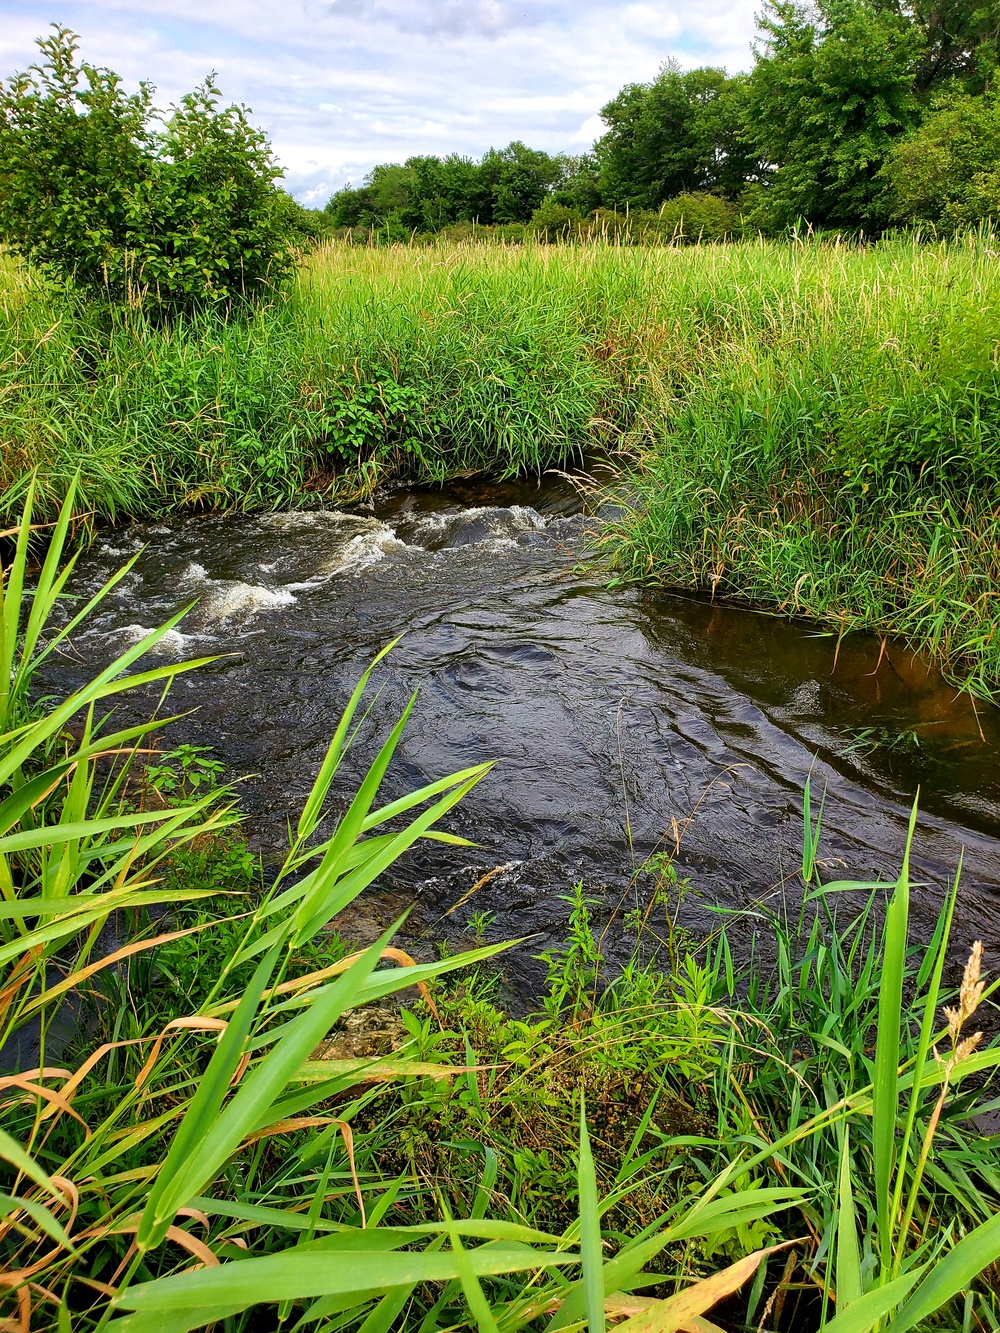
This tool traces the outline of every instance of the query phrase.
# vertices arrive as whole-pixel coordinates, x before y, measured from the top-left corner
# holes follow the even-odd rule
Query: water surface
[[[649,888],[633,871],[655,849],[671,849],[692,887],[684,915],[697,929],[713,924],[708,906],[793,901],[804,781],[826,792],[823,849],[829,875],[893,876],[898,866],[912,796],[920,784],[922,811],[915,851],[920,929],[965,848],[965,900],[988,944],[995,930],[1000,879],[1000,788],[994,762],[1000,731],[997,712],[950,688],[900,647],[857,635],[840,644],[806,624],[675,596],[607,586],[607,574],[585,561],[587,523],[573,486],[556,477],[540,485],[464,486],[396,493],[372,510],[205,516],[107,533],[81,558],[76,591],[90,591],[137,550],[140,558],[53,674],[67,685],[191,601],[196,606],[159,651],[174,656],[228,654],[210,668],[178,679],[170,710],[191,712],[171,727],[171,739],[208,745],[241,776],[252,841],[272,860],[303,801],[339,714],[363,668],[387,641],[403,636],[378,678],[380,688],[346,769],[355,778],[415,688],[420,697],[385,787],[389,797],[485,758],[499,762],[447,825],[480,845],[459,853],[432,845],[410,855],[381,886],[373,914],[414,904],[410,932],[462,929],[474,910],[491,912],[490,938],[537,935],[533,951],[562,936],[567,908],[561,896],[580,879],[609,914]],[[492,879],[442,923],[441,917],[490,871]]]

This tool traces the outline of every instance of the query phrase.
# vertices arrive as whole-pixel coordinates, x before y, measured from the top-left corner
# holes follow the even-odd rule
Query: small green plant
[[[655,852],[638,869],[634,878],[635,889],[643,888],[652,878],[652,891],[645,890],[646,903],[641,907],[638,901],[623,914],[624,927],[636,936],[636,951],[653,947],[662,966],[669,972],[676,972],[694,948],[694,942],[688,930],[680,924],[680,913],[692,890],[691,878],[678,874],[672,853]]]
[[[470,914],[467,927],[472,933],[477,946],[481,946],[485,941],[486,934],[495,920],[495,914],[485,910],[478,910]]]
[[[544,1011],[553,1019],[568,1012],[575,1019],[593,1010],[596,1003],[602,957],[592,927],[591,910],[599,901],[585,895],[583,881],[575,885],[571,894],[563,896],[562,900],[570,905],[570,911],[566,942],[538,956],[546,965],[543,1004]]]
[[[162,755],[157,763],[147,763],[144,772],[144,778],[149,789],[162,797],[169,797],[172,804],[180,804],[195,798],[201,793],[219,787],[226,767],[221,761],[210,758],[211,747],[182,744]]]

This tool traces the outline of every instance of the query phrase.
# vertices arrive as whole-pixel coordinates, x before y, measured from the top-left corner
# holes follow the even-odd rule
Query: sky
[[[80,35],[82,56],[121,74],[130,88],[143,78],[157,86],[157,105],[167,106],[215,69],[227,101],[246,103],[270,137],[290,191],[307,206],[321,207],[336,188],[359,183],[375,163],[398,161],[417,153],[459,152],[473,157],[517,139],[550,152],[583,152],[602,131],[598,110],[626,83],[648,81],[671,55],[686,69],[710,63],[734,71],[750,68],[756,0],[0,0],[0,78],[26,67],[37,55],[33,42],[55,21]]]

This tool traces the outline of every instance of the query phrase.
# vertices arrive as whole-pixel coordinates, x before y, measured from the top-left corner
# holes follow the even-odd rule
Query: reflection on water
[[[691,918],[708,922],[706,904],[744,905],[767,896],[795,869],[803,784],[826,789],[824,854],[859,878],[893,873],[902,847],[909,804],[919,784],[923,813],[914,860],[929,886],[948,880],[965,845],[967,894],[989,939],[1000,876],[1000,791],[994,761],[1000,729],[997,713],[948,687],[901,648],[856,635],[842,644],[802,624],[682,598],[604,586],[599,571],[580,569],[586,528],[572,487],[554,482],[397,493],[374,511],[208,516],[107,534],[80,560],[76,589],[90,590],[138,549],[143,554],[75,644],[78,658],[52,671],[65,685],[191,601],[195,607],[157,651],[176,656],[217,652],[229,655],[174,685],[172,711],[194,710],[173,726],[172,738],[207,744],[247,780],[243,792],[254,838],[267,855],[282,843],[287,817],[299,809],[352,684],[379,648],[402,634],[349,763],[356,776],[414,688],[421,696],[386,785],[390,795],[485,758],[501,761],[452,819],[451,826],[480,844],[461,855],[432,846],[412,855],[384,887],[390,904],[415,903],[415,928],[430,928],[486,871],[505,866],[463,910],[495,913],[491,937],[559,934],[567,910],[559,895],[580,879],[611,904],[628,888],[635,864],[684,828],[679,859],[701,899]]]

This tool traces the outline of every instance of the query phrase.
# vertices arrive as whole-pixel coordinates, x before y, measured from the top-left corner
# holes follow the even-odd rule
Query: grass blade
[[[604,1283],[599,1200],[594,1163],[586,1121],[585,1102],[581,1092],[578,1179],[580,1241],[582,1260],[582,1278],[589,1333],[605,1333]]]

